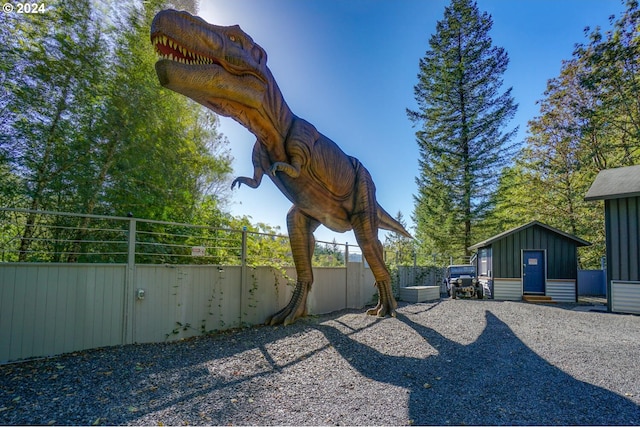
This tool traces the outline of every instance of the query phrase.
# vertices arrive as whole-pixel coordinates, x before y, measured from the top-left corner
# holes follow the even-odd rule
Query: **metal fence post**
[[[247,277],[247,227],[243,226],[242,232],[241,249],[241,290],[240,299],[239,316],[239,320],[240,326],[242,326],[243,318],[243,305],[245,296]]]
[[[133,342],[134,319],[134,299],[135,265],[136,222],[135,218],[129,218],[128,237],[127,262],[125,276],[124,302],[123,306],[124,310],[123,317],[123,329],[122,338],[123,344],[127,344]]]
[[[344,307],[347,308],[349,307],[349,300],[348,296],[349,286],[349,280],[350,276],[349,271],[349,244],[347,241],[345,244],[345,300]],[[357,285],[360,286],[360,284]]]

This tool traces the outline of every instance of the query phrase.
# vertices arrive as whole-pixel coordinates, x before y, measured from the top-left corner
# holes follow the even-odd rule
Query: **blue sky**
[[[378,201],[392,216],[402,211],[411,232],[418,163],[418,150],[415,138],[416,129],[407,118],[406,108],[415,109],[413,87],[417,82],[418,62],[429,48],[428,41],[450,0],[201,0],[199,15],[209,22],[219,25],[238,25],[267,51],[269,66],[294,114],[314,124],[319,131],[334,141],[348,154],[359,158],[371,173],[376,184]],[[490,32],[494,45],[506,48],[511,62],[504,76],[504,88],[513,87],[512,93],[519,106],[517,116],[508,124],[509,128],[519,127],[516,143],[525,139],[528,121],[540,114],[536,102],[543,98],[547,80],[559,74],[562,60],[570,59],[576,43],[586,42],[585,26],[609,28],[609,16],[622,14],[625,8],[623,0],[477,0],[478,8],[492,16],[493,26]],[[262,222],[281,227],[282,233],[286,233],[285,216],[291,205],[266,176],[258,190],[244,187],[234,190],[230,210],[233,215],[250,215],[253,223]],[[223,118],[220,129],[230,141],[235,175],[252,176],[251,151],[255,137],[231,119]],[[317,240],[356,243],[352,233],[334,233],[321,226],[315,234]]]

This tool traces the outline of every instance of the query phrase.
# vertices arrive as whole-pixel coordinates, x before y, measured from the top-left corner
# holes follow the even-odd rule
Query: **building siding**
[[[493,291],[495,300],[507,300],[518,301],[522,299],[523,290],[522,286],[522,282],[520,279],[502,278],[494,278],[494,287]]]
[[[571,279],[559,280],[555,280],[549,279],[546,283],[546,295],[552,297],[553,301],[561,302],[576,303],[576,281]]]
[[[640,314],[640,282],[634,282],[612,281],[611,286],[611,311],[615,312]]]
[[[494,277],[511,278],[520,278],[522,273],[521,256],[522,250],[537,249],[546,250],[547,274],[548,279],[577,279],[577,259],[576,244],[569,239],[551,232],[539,226],[532,226],[492,243]]]
[[[615,280],[626,281],[640,281],[639,261],[640,257],[640,197],[605,200],[605,217],[608,270],[609,281]]]

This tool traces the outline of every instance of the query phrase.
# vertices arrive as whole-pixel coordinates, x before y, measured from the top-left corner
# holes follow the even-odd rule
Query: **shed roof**
[[[600,171],[586,195],[584,199],[588,201],[595,200],[613,199],[640,196],[640,165],[610,169]]]
[[[576,246],[590,246],[591,243],[555,228],[547,225],[536,220],[501,233],[481,242],[469,247],[468,250],[474,250],[479,248],[488,246],[497,241],[512,234],[534,226],[539,226],[551,232],[562,236],[576,242]]]

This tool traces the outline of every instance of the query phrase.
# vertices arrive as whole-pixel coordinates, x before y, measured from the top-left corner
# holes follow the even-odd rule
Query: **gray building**
[[[589,201],[604,200],[607,266],[607,293],[608,307],[610,311],[640,314],[640,165],[604,170],[599,173],[585,196],[585,200]]]
[[[488,284],[494,299],[505,300],[521,300],[524,295],[534,295],[547,297],[556,302],[575,302],[577,298],[577,268],[578,264],[577,247],[588,246],[589,242],[537,221],[533,221],[529,223],[504,232],[468,248],[473,251],[477,251],[477,267],[479,280]]]

